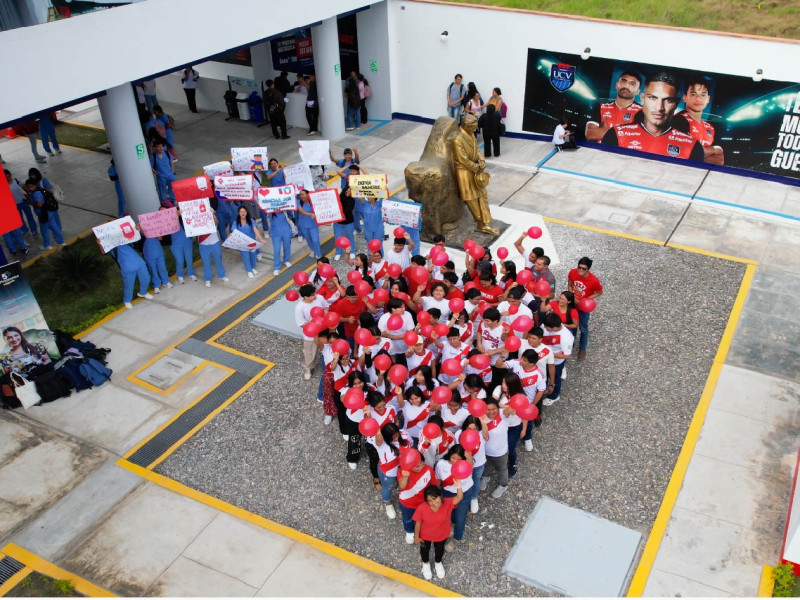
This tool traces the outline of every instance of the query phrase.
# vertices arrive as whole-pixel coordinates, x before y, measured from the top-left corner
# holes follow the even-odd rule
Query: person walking
[[[156,81],[153,79],[149,79],[142,82],[142,87],[144,95],[146,108],[148,112],[152,113],[154,111],[154,107],[159,104],[156,93]]]
[[[448,116],[449,116],[459,122],[463,111],[463,102],[466,94],[466,90],[462,82],[463,79],[461,74],[456,74],[452,83],[448,86],[446,95]]]
[[[59,154],[62,154],[56,136],[55,125],[56,117],[55,113],[41,115],[38,124],[40,136],[44,150],[50,157],[54,156],[54,154],[51,150],[50,144],[52,144],[52,150]]]
[[[371,89],[368,80],[360,73],[357,75],[359,92],[361,100],[360,109],[360,121],[362,125],[368,123],[368,112],[366,104],[367,99],[371,97]]]
[[[286,100],[281,92],[276,86],[274,81],[270,79],[266,81],[267,89],[265,93],[267,108],[274,139],[288,139],[291,137],[287,135],[287,126],[284,112]]]
[[[199,73],[191,66],[187,66],[182,73],[181,81],[190,111],[194,113],[198,112],[196,104],[196,95],[197,83],[200,77]]]
[[[39,248],[42,250],[51,250],[50,239],[51,232],[57,243],[63,246],[65,244],[59,220],[57,218],[57,210],[51,212],[47,209],[44,193],[53,194],[48,190],[46,193],[44,188],[40,187],[35,179],[29,178],[26,182],[25,186],[29,194],[29,199],[39,219],[39,224],[42,234],[43,245]]]

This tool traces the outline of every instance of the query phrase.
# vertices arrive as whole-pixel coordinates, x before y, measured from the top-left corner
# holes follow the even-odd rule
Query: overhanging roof
[[[0,101],[0,124],[6,124],[41,111],[64,106],[102,94],[106,90],[125,83],[176,70],[240,47],[253,44],[285,32],[373,4],[376,0],[158,0],[147,0],[129,5],[96,12],[54,22],[0,32],[0,79],[3,89]]]

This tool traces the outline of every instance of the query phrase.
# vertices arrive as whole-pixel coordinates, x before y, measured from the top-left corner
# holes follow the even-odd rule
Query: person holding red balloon
[[[338,359],[334,359],[334,354],[332,348],[332,342],[338,339],[338,334],[327,329],[324,329],[324,322],[315,340],[317,346],[320,351],[323,368],[320,386],[321,390],[318,393],[318,398],[322,398],[324,417],[324,424],[329,425],[332,421],[333,417],[337,415],[337,409],[334,400],[334,384],[333,369]]]
[[[522,395],[527,403],[538,404],[544,392],[544,380],[539,374],[534,364],[533,368],[536,372],[538,388],[534,401],[528,395],[522,379],[518,373],[514,371],[509,372],[504,376],[500,386],[494,390],[493,396],[498,402],[498,406],[502,409],[507,408],[512,397]],[[513,477],[517,471],[517,446],[521,437],[527,434],[527,430],[533,428],[523,421],[518,413],[508,416],[508,465],[509,477]],[[527,378],[524,383],[531,383]]]
[[[488,434],[485,447],[486,458],[487,464],[491,464],[497,474],[498,484],[491,494],[492,498],[499,499],[507,490],[509,482],[509,470],[508,465],[509,443],[508,438],[509,418],[515,411],[510,405],[501,410],[495,398],[488,398],[486,402],[486,413],[481,419],[483,425]],[[481,479],[480,487],[483,491],[488,486],[489,478],[485,473]]]
[[[513,333],[521,339],[529,328],[525,329],[522,325],[515,327],[514,324],[516,320],[524,316],[528,321],[520,321],[521,324],[529,321],[532,327],[534,320],[534,316],[530,308],[522,303],[522,299],[525,294],[525,290],[520,286],[515,286],[508,291],[506,300],[502,301],[497,308],[501,316],[503,323],[508,326]]]
[[[483,314],[483,320],[478,327],[476,338],[476,344],[479,351],[484,354],[490,357],[501,353],[503,343],[510,333],[511,329],[501,321],[501,314],[497,308],[488,308]]]
[[[415,331],[409,331],[404,334],[404,339],[409,346],[405,354],[406,364],[410,376],[415,375],[420,367],[426,366],[430,368],[434,363],[435,355],[433,351],[425,347],[425,339]],[[428,394],[431,394],[429,389]]]
[[[379,456],[372,441],[384,426],[391,423],[396,424],[397,418],[397,413],[394,407],[388,405],[385,400],[384,395],[375,390],[371,389],[366,394],[367,404],[364,408],[364,419],[359,425],[359,430],[365,438],[366,443],[365,447],[369,460],[369,465],[370,471],[373,477],[373,483],[378,492],[383,491],[378,472]],[[372,428],[374,431],[364,429],[363,424],[366,419],[372,419],[374,423]]]
[[[354,235],[354,216],[355,202],[352,196],[352,190],[348,184],[340,193],[340,199],[342,208],[343,220],[333,224],[334,235],[337,239],[345,236],[350,242],[349,246],[352,250],[356,247]],[[336,253],[334,257],[334,261],[340,260],[342,249],[337,245]],[[351,250],[351,258],[356,258]]]
[[[411,315],[405,311],[405,302],[399,298],[390,298],[388,305],[389,312],[383,315],[378,322],[378,327],[381,332],[382,337],[391,340],[391,353],[397,363],[401,364],[405,364],[405,352],[408,348],[407,344],[404,340],[404,334],[408,331],[414,330],[415,326]]]
[[[449,431],[454,434],[459,430],[464,421],[469,415],[468,410],[463,407],[460,393],[456,390],[452,390],[451,396],[446,405],[442,407],[440,415],[444,423],[444,427]]]
[[[333,388],[332,397],[339,425],[340,432],[345,440],[349,438],[351,429],[349,421],[345,413],[345,409],[342,400],[342,390],[348,386],[350,374],[358,369],[358,363],[352,359],[349,345],[346,340],[340,338],[334,339],[331,343],[331,347],[332,353],[329,367],[332,374],[332,380]],[[331,333],[331,337],[336,334]]]
[[[447,292],[445,285],[440,282],[433,282],[430,287],[430,295],[422,296],[423,289],[418,289],[413,298],[419,310],[427,311],[432,308],[437,308],[441,313],[439,323],[447,323],[447,315],[451,312],[450,303],[446,298]]]
[[[318,298],[313,285],[306,283],[299,288],[298,292],[302,300],[295,305],[295,318],[297,326],[302,329],[303,337],[303,356],[304,380],[310,380],[311,374],[317,354],[317,347],[315,341],[316,334],[320,331],[315,327],[310,327],[307,331],[306,326],[311,324],[313,318],[310,311],[315,307],[324,309],[325,305],[324,301]]]
[[[508,293],[516,284],[517,271],[516,264],[511,261],[503,261],[500,266],[500,272],[501,276],[498,282],[499,287],[504,291],[503,297],[506,297]]]
[[[461,445],[455,444],[450,447],[442,458],[435,464],[435,473],[441,484],[444,498],[454,498],[458,493],[458,487],[455,481],[460,481],[463,494],[468,495],[474,485],[471,478],[473,458],[471,454],[467,453]],[[446,542],[444,548],[446,552],[453,552],[458,542],[462,541],[465,528],[466,518],[469,511],[469,503],[462,500],[453,510],[451,520],[454,526],[452,539]]]
[[[563,291],[560,295],[558,300],[554,300],[542,306],[542,311],[546,313],[551,311],[558,315],[562,322],[574,335],[578,327],[579,320],[579,316],[574,294],[569,291]]]
[[[350,469],[355,470],[361,454],[362,437],[358,427],[365,417],[365,395],[369,391],[364,374],[359,371],[353,371],[348,375],[347,387],[339,391],[347,420],[346,424],[347,448],[346,460]]]
[[[399,474],[397,482],[400,490],[398,499],[405,533],[405,540],[407,544],[415,544],[415,527],[413,517],[416,510],[424,501],[424,490],[430,486],[438,483],[432,467],[424,464],[420,454],[416,449],[410,448],[400,452],[399,463]]]
[[[458,276],[453,272],[442,272],[442,282],[445,286],[446,292],[445,298],[449,301],[455,299],[459,299],[464,301],[465,297],[463,290],[457,286],[460,282]]]
[[[553,353],[555,369],[554,378],[548,385],[548,394],[543,401],[543,406],[549,406],[559,400],[562,382],[562,374],[567,360],[571,357],[574,338],[571,332],[566,328],[557,315],[551,312],[546,315],[543,320],[544,334],[542,341]]]
[[[359,273],[362,278],[373,275],[373,271],[370,267],[370,261],[366,254],[360,253],[351,258],[350,247],[348,246],[345,250],[345,254],[344,256],[345,260],[354,272]]]
[[[416,386],[422,391],[425,400],[430,400],[433,390],[439,385],[434,378],[432,368],[427,365],[420,365],[404,384],[404,389],[407,390],[411,387]],[[409,369],[409,374],[412,372]]]
[[[400,266],[401,272],[410,266],[411,251],[415,246],[413,241],[407,232],[401,228],[397,228],[393,231],[395,236],[392,249],[386,252],[386,261],[390,264],[396,264]]]
[[[402,430],[394,423],[385,423],[375,435],[367,440],[375,449],[378,457],[378,476],[381,487],[380,492],[388,518],[393,520],[397,517],[391,501],[392,490],[397,482],[398,469],[402,450],[411,449],[411,441],[406,431]],[[408,541],[408,529],[406,529],[406,543],[413,543]]]
[[[522,255],[525,261],[525,269],[532,269],[537,259],[544,254],[544,249],[537,246],[532,248],[530,252],[526,251],[522,243],[529,236],[530,230],[529,230],[520,235],[520,237],[515,241],[514,245],[520,255]],[[539,229],[539,234],[541,237],[541,229]]]
[[[363,300],[359,298],[353,285],[349,285],[344,292],[344,296],[330,305],[330,311],[340,315],[345,337],[352,348],[355,347],[354,333],[359,326],[359,316],[369,309]]]
[[[475,288],[480,292],[483,302],[492,307],[496,307],[499,303],[505,291],[496,283],[494,275],[487,271],[480,271],[478,282]]]
[[[480,491],[480,484],[484,471],[486,462],[485,445],[489,435],[480,418],[471,414],[462,422],[461,431],[457,432],[455,438],[456,444],[460,444],[464,448],[468,461],[471,456],[473,466],[472,475],[472,483],[470,501],[470,512],[474,514],[479,513],[479,503],[478,498]]]
[[[444,428],[444,423],[439,414],[433,414],[428,418],[428,422],[422,429],[417,449],[421,454],[425,463],[431,466],[435,466],[437,461],[444,456],[447,451],[454,442],[454,435]]]
[[[530,309],[536,314],[548,301],[554,297],[556,281],[555,276],[549,268],[551,260],[548,256],[543,254],[537,258],[531,270],[532,277],[529,283],[529,291],[533,297],[527,303]]]
[[[442,490],[437,486],[430,486],[424,490],[424,500],[412,516],[415,523],[414,542],[420,546],[423,577],[427,580],[433,579],[430,564],[430,556],[431,544],[434,549],[434,566],[437,577],[442,580],[445,576],[445,570],[442,562],[444,555],[446,541],[449,535],[453,511],[463,498],[460,479],[455,481],[457,495],[451,498],[442,498]]]
[[[579,309],[579,330],[580,334],[578,360],[584,360],[588,346],[589,334],[588,328],[590,315],[596,306],[596,300],[603,292],[603,287],[598,278],[590,272],[593,262],[589,257],[582,257],[578,262],[577,268],[569,271],[568,278],[568,288],[574,295]]]
[[[425,399],[423,392],[418,386],[412,386],[403,393],[398,384],[394,392],[404,419],[405,429],[413,439],[413,446],[417,446],[420,434],[431,413],[431,403]]]

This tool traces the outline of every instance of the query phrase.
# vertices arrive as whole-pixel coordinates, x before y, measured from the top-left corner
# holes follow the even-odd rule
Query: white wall
[[[800,43],[762,40],[740,36],[703,33],[684,30],[617,24],[578,18],[550,16],[514,10],[443,3],[427,0],[387,0],[389,15],[389,37],[392,73],[392,111],[436,119],[446,113],[445,92],[455,73],[463,73],[465,83],[474,81],[485,100],[495,86],[500,87],[509,106],[507,126],[510,131],[521,132],[528,48],[542,48],[557,52],[580,54],[587,45],[594,56],[751,77],[757,68],[762,68],[766,79],[800,81]],[[445,30],[449,31],[448,41],[441,42],[440,33]]]
[[[390,46],[388,42],[388,32],[389,28],[387,2],[381,2],[370,6],[369,10],[362,11],[357,14],[359,62],[359,70],[369,82],[373,95],[367,102],[368,114],[370,119],[379,119],[386,120],[391,119],[392,108],[391,103],[391,69]],[[377,61],[378,72],[372,72],[370,68],[372,61]]]
[[[253,67],[210,61],[193,66],[200,75],[196,96],[197,107],[202,110],[215,110],[226,112],[225,104],[223,95],[228,89],[227,75],[255,79]],[[181,81],[182,71],[157,78],[157,96],[160,101],[172,102],[185,104],[186,100]]]

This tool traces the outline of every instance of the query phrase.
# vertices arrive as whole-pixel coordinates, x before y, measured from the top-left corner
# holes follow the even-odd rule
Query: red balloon
[[[313,321],[309,321],[303,326],[302,330],[305,335],[312,338],[316,336],[320,331],[320,330],[317,326]]]
[[[373,334],[369,330],[365,328],[358,328],[354,334],[354,339],[359,345],[364,346],[372,346],[375,342],[375,338]]]
[[[397,227],[393,230],[393,234],[395,238],[402,238],[404,237],[406,232],[405,231],[402,227]]]
[[[441,368],[442,373],[452,376],[459,376],[462,372],[462,367],[460,362],[455,358],[451,358],[444,361]]]
[[[463,243],[463,248],[467,251],[469,252],[476,244],[473,240],[469,239]]]
[[[381,250],[383,246],[383,242],[377,239],[373,239],[368,242],[368,247],[371,252],[377,252]]]
[[[389,380],[396,385],[400,386],[404,384],[408,377],[408,372],[407,368],[400,364],[395,364],[389,369],[388,376]]]
[[[452,397],[452,392],[448,386],[442,386],[437,387],[433,389],[431,396],[431,402],[436,404],[443,405],[448,403]]]
[[[392,365],[391,359],[388,355],[384,354],[380,354],[373,359],[373,363],[377,371],[385,371],[389,369]]]
[[[324,316],[325,312],[323,308],[319,306],[316,306],[312,308],[311,307],[310,314],[312,318],[319,318]]]
[[[448,306],[453,313],[460,313],[464,308],[464,301],[460,298],[454,298],[449,301]]]
[[[476,287],[476,285],[474,281],[469,281],[463,284],[463,291],[465,294],[471,289]]]
[[[510,398],[509,403],[512,409],[518,413],[530,404],[530,403],[526,395],[522,394],[515,394]]]
[[[525,289],[532,294],[535,293],[535,285],[532,281],[525,284]]]
[[[517,273],[516,282],[520,284],[524,285],[530,282],[533,278],[533,274],[527,269],[523,269]]]
[[[389,276],[394,279],[398,278],[402,272],[402,268],[399,264],[393,263],[387,267],[387,271]]]
[[[334,311],[329,311],[324,317],[324,321],[325,327],[330,328],[334,328],[338,326],[341,321],[341,315]]]
[[[421,454],[415,449],[408,449],[400,453],[399,464],[402,469],[406,471],[409,471],[421,463]]]
[[[534,324],[532,319],[526,315],[520,315],[512,322],[511,327],[513,330],[521,332],[527,332],[532,328]]]
[[[474,454],[480,449],[481,443],[481,435],[477,430],[467,429],[462,432],[459,441],[462,446],[465,450]]]
[[[336,275],[336,271],[334,267],[326,263],[321,263],[318,268],[318,272],[321,277],[325,279],[330,279]]]
[[[357,270],[350,270],[347,275],[347,279],[350,283],[354,285],[361,281],[363,276],[361,272]]]
[[[470,478],[472,475],[473,467],[468,461],[464,460],[458,460],[452,465],[451,472],[452,476],[456,479],[463,480]],[[463,439],[463,433],[462,436]]]
[[[522,419],[528,421],[536,420],[539,416],[539,410],[537,406],[532,404],[529,404],[517,412],[518,416]]]
[[[344,339],[337,339],[332,342],[331,347],[334,353],[341,355],[349,354],[350,350],[349,343]]]
[[[295,290],[288,290],[285,295],[286,299],[291,302],[295,302],[300,298],[299,293]]]
[[[449,327],[445,324],[441,323],[434,326],[434,330],[433,330],[437,337],[442,337],[446,336],[449,332]]]
[[[420,326],[420,333],[425,337],[430,338],[434,335],[434,326],[429,323],[425,323]],[[426,313],[419,313],[422,314],[428,314]]]
[[[480,259],[484,256],[485,252],[484,248],[476,243],[473,247],[468,250],[469,254],[476,260]]]
[[[535,226],[528,228],[528,236],[532,238],[533,239],[537,239],[541,237],[542,235],[542,229],[536,226]]]
[[[345,249],[351,246],[350,241],[347,237],[343,236],[341,236],[337,238],[336,237],[335,244],[338,248]]]
[[[415,345],[418,341],[419,336],[415,331],[409,330],[404,334],[403,339],[406,344],[410,346]]]
[[[355,284],[355,289],[358,296],[362,298],[368,296],[372,290],[372,287],[367,281],[361,280]]]
[[[347,392],[342,400],[343,405],[352,411],[355,411],[363,408],[365,404],[365,395],[363,389],[351,388]]]
[[[477,418],[481,418],[486,414],[487,410],[487,404],[481,399],[477,398],[470,401],[467,407],[470,414],[471,415]]]
[[[509,315],[513,315],[517,314],[519,310],[519,306],[515,305],[509,305],[508,310]]]
[[[504,260],[508,257],[509,253],[507,248],[503,247],[500,247],[496,250],[496,254],[499,259]]]
[[[389,294],[387,290],[383,288],[377,288],[373,294],[373,298],[375,302],[386,302],[389,298]]]
[[[311,320],[315,325],[317,327],[317,331],[320,332],[326,329],[325,323],[323,317],[315,317]]]
[[[387,328],[392,331],[396,331],[400,329],[404,324],[403,318],[399,315],[391,315],[387,321]]]
[[[442,266],[447,263],[450,259],[447,253],[443,252],[439,252],[431,257],[432,263],[437,266]]]
[[[469,364],[473,367],[480,370],[486,369],[491,363],[491,359],[488,355],[482,354],[476,354],[469,358]]]
[[[578,309],[583,312],[587,312],[591,313],[595,310],[597,305],[595,300],[591,298],[582,298],[578,303]]]
[[[445,251],[443,247],[438,245],[433,245],[430,249],[430,253],[431,257],[432,257],[441,253]]]
[[[422,324],[426,324],[430,322],[431,318],[431,316],[427,311],[423,311],[417,314],[417,319],[418,323]]]
[[[415,266],[410,269],[408,275],[409,279],[415,283],[419,284],[423,284],[427,282],[429,273],[424,267],[420,266]]]
[[[441,430],[439,426],[434,423],[428,423],[423,427],[422,432],[427,439],[431,440],[435,439],[441,435]]]
[[[516,352],[521,346],[521,341],[519,337],[513,336],[509,336],[505,341],[505,349],[511,352]]]
[[[404,302],[408,302],[409,298],[408,294],[404,292],[397,292],[394,297],[400,299]]]
[[[298,271],[293,274],[293,279],[295,283],[299,286],[301,286],[309,282],[309,274],[304,271]]]
[[[360,433],[366,437],[371,437],[375,436],[379,429],[378,422],[374,418],[368,417],[362,420],[359,424],[358,428]]]
[[[534,294],[538,296],[545,297],[549,295],[551,291],[551,286],[545,279],[541,279],[534,284]]]

